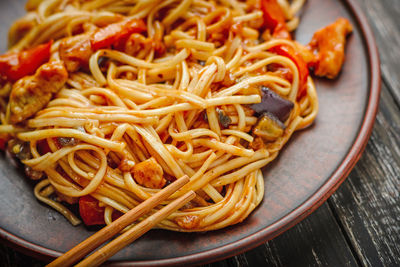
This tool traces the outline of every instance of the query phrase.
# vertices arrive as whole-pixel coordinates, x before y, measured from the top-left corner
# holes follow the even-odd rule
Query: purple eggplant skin
[[[273,115],[283,123],[288,119],[291,112],[294,107],[294,103],[288,100],[283,98],[273,91],[267,87],[263,86],[261,88],[262,95],[262,99],[261,103],[254,104],[249,107],[252,109],[259,115],[266,113],[269,113]]]

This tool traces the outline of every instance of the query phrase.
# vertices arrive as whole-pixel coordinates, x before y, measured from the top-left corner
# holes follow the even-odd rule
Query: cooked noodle
[[[315,119],[318,109],[318,99],[312,79],[308,77],[305,94],[298,98],[301,80],[298,67],[290,58],[271,52],[272,46],[287,45],[297,49],[294,41],[273,38],[259,29],[263,13],[253,5],[258,1],[218,0],[149,1],[99,0],[84,1],[72,0],[28,1],[29,13],[10,28],[10,51],[21,51],[52,40],[51,61],[61,61],[60,47],[67,37],[74,43],[89,37],[99,29],[128,18],[143,19],[147,27],[145,32],[132,34],[132,46],[128,49],[100,49],[91,55],[86,69],[70,72],[66,83],[44,108],[18,126],[9,124],[10,108],[4,111],[0,132],[11,134],[19,140],[29,143],[32,157],[21,161],[33,170],[45,172],[46,178],[35,187],[35,197],[65,214],[76,224],[76,219],[62,206],[50,198],[55,191],[61,196],[72,199],[90,194],[106,208],[104,214],[106,223],[112,223],[115,211],[126,212],[161,189],[140,185],[130,170],[134,166],[152,157],[160,165],[167,180],[172,181],[187,174],[191,181],[172,196],[163,206],[192,189],[197,192],[197,198],[157,226],[176,231],[206,231],[219,229],[242,221],[260,204],[264,194],[264,180],[261,169],[277,157],[279,152],[295,131],[309,126]],[[284,131],[274,140],[268,140],[257,146],[252,130],[259,120],[249,106],[261,101],[260,86],[267,87],[295,105],[289,116],[284,122]],[[295,30],[299,21],[297,14],[305,0],[279,0],[289,31]],[[281,66],[290,72],[290,77],[269,71],[271,66]],[[38,147],[45,139],[50,151],[44,155]],[[72,145],[60,146],[58,139],[76,140]],[[0,91],[0,95],[9,95],[9,82]],[[229,125],[221,124],[221,116],[228,121]],[[165,46],[166,51],[162,52],[159,46]]]

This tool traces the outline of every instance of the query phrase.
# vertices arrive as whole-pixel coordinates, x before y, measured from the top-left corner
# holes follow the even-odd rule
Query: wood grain
[[[339,226],[337,224],[335,218],[327,204],[323,204],[317,211],[293,228],[283,234],[259,247],[248,252],[221,262],[207,265],[204,267],[241,266],[275,266],[279,267],[294,266],[357,266],[357,259],[353,257],[351,249],[347,244]]]
[[[331,207],[335,210],[342,225],[358,257],[364,266],[400,266],[400,200],[399,196],[400,188],[400,154],[399,145],[400,139],[399,130],[400,120],[399,116],[400,112],[385,85],[382,95],[381,111],[378,115],[376,125],[364,155],[346,181],[330,200]]]
[[[400,3],[395,0],[385,0],[381,1],[369,0],[359,1],[373,28],[380,52],[383,85],[381,98],[380,109],[371,139],[362,158],[348,179],[329,201],[330,206],[334,211],[362,265],[367,266],[400,266],[400,132],[400,77],[398,73],[400,66],[400,50],[392,48],[400,46]]]
[[[339,79],[331,81],[321,79],[315,80],[319,92],[320,112],[316,123],[306,131],[297,133],[274,162],[268,168],[264,169],[266,194],[264,200],[256,211],[240,225],[205,234],[198,233],[188,234],[163,231],[152,231],[144,238],[137,241],[134,246],[130,246],[119,252],[112,260],[142,260],[134,264],[178,264],[199,263],[214,259],[222,258],[243,251],[283,232],[308,215],[324,202],[345,177],[343,175],[353,166],[369,134],[370,124],[364,124],[363,131],[354,147],[354,141],[359,133],[369,95],[368,54],[361,29],[357,26],[355,17],[345,5],[346,1],[326,0],[322,2],[318,0],[308,0],[297,35],[301,41],[308,42],[315,30],[329,24],[340,16],[348,17],[355,25],[354,32],[349,39],[348,51],[352,59],[347,61]],[[60,215],[46,207],[40,206],[34,199],[29,201],[30,193],[24,194],[19,192],[30,192],[31,188],[13,168],[7,168],[5,160],[0,162],[3,179],[0,179],[0,192],[5,199],[12,199],[16,195],[22,196],[15,201],[10,201],[6,207],[1,206],[3,211],[0,217],[0,224],[20,238],[29,240],[26,248],[50,257],[58,256],[90,234],[84,227],[72,228]],[[372,103],[368,112],[370,118],[374,117],[375,105]],[[155,245],[163,249],[158,253],[151,253]],[[15,16],[4,9],[4,17]],[[351,156],[345,157],[351,148]],[[378,91],[378,87],[374,85],[374,92]],[[50,214],[52,219],[44,215]]]
[[[42,262],[36,259],[30,257],[19,252],[0,243],[0,260],[1,266],[8,267],[12,267],[27,266],[36,267],[45,266],[44,262]]]
[[[396,49],[400,46],[400,2],[397,0],[382,0],[378,1],[374,0],[358,0],[358,2],[367,16],[374,31],[376,40],[378,44],[378,48],[380,52],[381,62],[382,78],[387,84],[388,88],[395,98],[398,104],[400,102],[400,76],[397,74],[400,69],[400,49]]]
[[[333,196],[330,200],[309,217],[287,232],[271,241],[248,252],[207,266],[356,266],[360,264],[364,266],[400,266],[400,212],[399,208],[400,198],[400,109],[400,77],[398,73],[400,69],[400,6],[399,0],[358,0],[373,27],[379,48],[382,62],[382,78],[384,82],[380,109],[371,139],[363,156],[347,180]],[[41,266],[43,263],[18,253],[11,249],[0,245],[0,261],[6,266],[21,266],[25,264],[32,266]],[[4,6],[5,1],[1,1],[0,7]],[[8,2],[14,6],[14,1]]]
[[[204,265],[204,267],[219,267],[275,266],[279,267],[302,266],[357,266],[357,260],[352,254],[351,248],[347,244],[345,239],[328,205],[324,204],[312,215],[288,231],[274,239],[246,253],[215,263]],[[31,266],[43,266],[44,262],[25,256],[13,250],[0,245],[0,262],[5,263],[4,267],[9,267],[22,266],[21,263],[25,263]]]

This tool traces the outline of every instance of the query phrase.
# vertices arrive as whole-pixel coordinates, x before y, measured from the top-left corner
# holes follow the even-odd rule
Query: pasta
[[[308,67],[314,68],[316,74],[332,78],[337,75],[344,60],[344,48],[335,54],[335,65],[319,52],[331,48],[322,42],[329,36],[344,46],[345,36],[351,32],[351,25],[344,18],[325,29],[306,47],[292,40],[291,34],[297,27],[300,19],[296,16],[305,0],[246,0],[181,0],[112,0],[29,0],[26,6],[28,14],[13,24],[9,33],[10,51],[0,58],[0,70],[2,82],[0,105],[2,109],[0,130],[3,142],[8,141],[8,149],[22,161],[30,178],[40,180],[33,191],[37,199],[59,211],[75,225],[81,221],[60,202],[79,203],[81,215],[86,224],[109,224],[121,213],[125,213],[160,190],[167,184],[185,175],[190,176],[190,182],[170,197],[163,205],[193,189],[197,195],[195,199],[160,223],[158,227],[175,231],[211,231],[241,222],[261,203],[264,193],[264,180],[261,169],[276,158],[293,133],[312,124],[318,112],[318,98]],[[10,58],[17,58],[17,66],[11,64]]]

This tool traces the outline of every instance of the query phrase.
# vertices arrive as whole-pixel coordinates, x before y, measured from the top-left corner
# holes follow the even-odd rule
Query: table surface
[[[379,110],[371,138],[362,157],[346,180],[332,197],[311,215],[291,229],[280,236],[258,247],[243,254],[218,262],[206,265],[211,266],[328,266],[400,266],[400,74],[400,0],[356,0],[366,15],[374,31],[381,58],[382,77],[382,92]],[[2,266],[42,266],[44,263],[0,244],[0,262]]]

